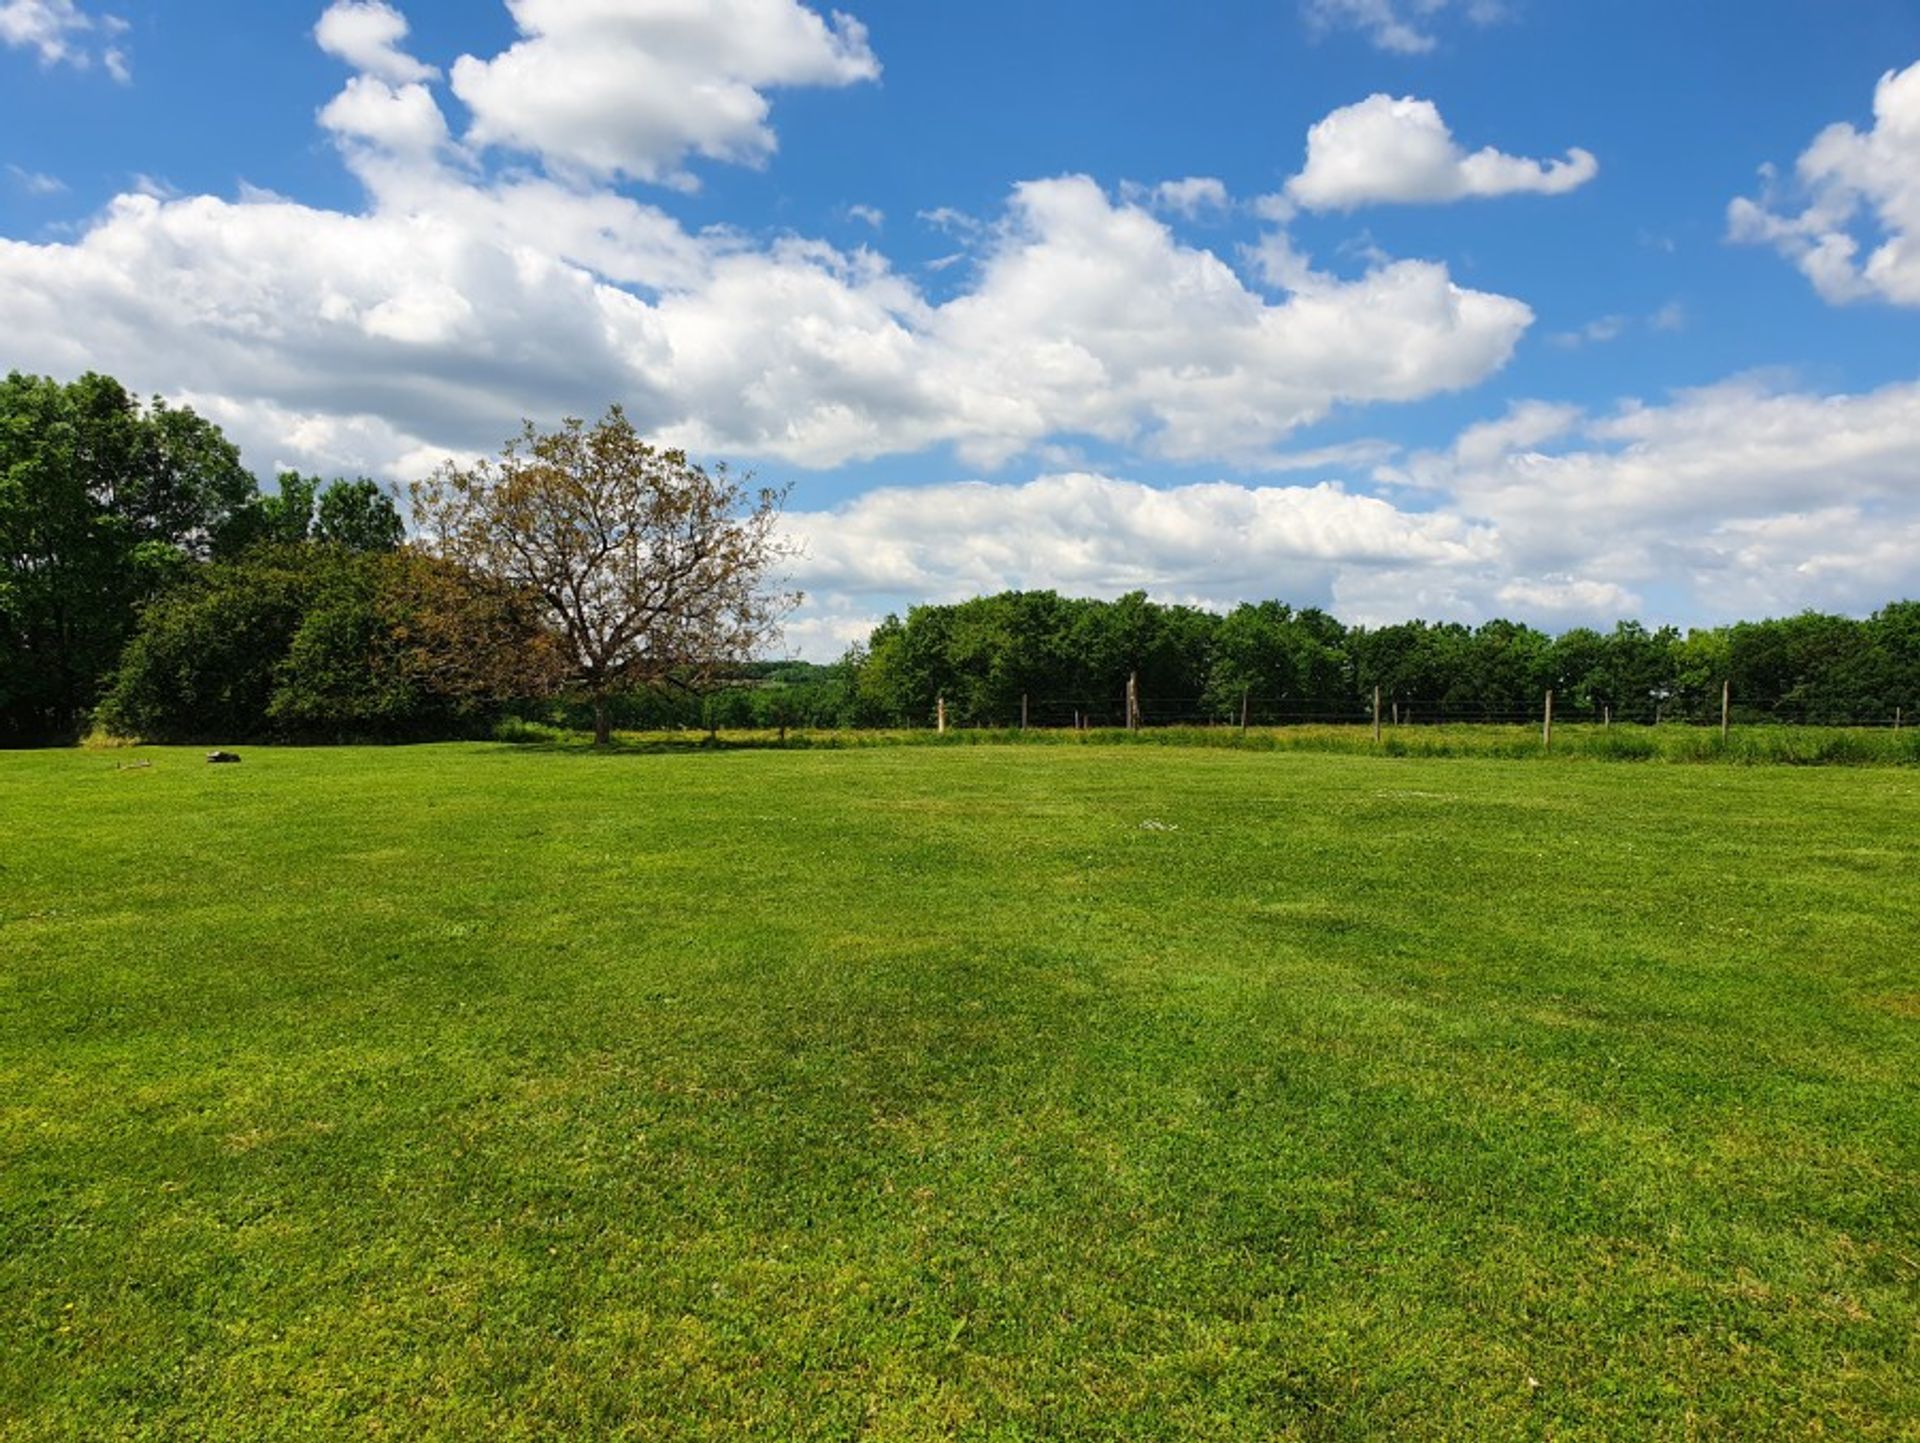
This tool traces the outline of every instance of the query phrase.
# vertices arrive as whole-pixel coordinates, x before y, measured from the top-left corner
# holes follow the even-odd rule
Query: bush
[[[401,626],[412,561],[405,553],[359,554],[324,544],[260,547],[236,561],[199,568],[144,611],[99,713],[108,731],[164,743],[264,739],[316,741],[405,740],[485,734],[503,702],[438,675],[422,649],[409,641]]]
[[[100,708],[99,721],[112,733],[161,741],[246,740],[265,735],[279,667],[303,619],[312,592],[312,562],[300,548],[262,550],[244,563],[214,565],[192,572],[185,582],[146,606]]]

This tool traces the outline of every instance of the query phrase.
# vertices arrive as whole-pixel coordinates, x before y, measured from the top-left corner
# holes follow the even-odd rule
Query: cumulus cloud
[[[1350,282],[1308,275],[1277,305],[1256,294],[1214,253],[1182,245],[1147,211],[1117,203],[1084,176],[1018,185],[971,289],[935,307],[879,262],[797,245],[726,259],[702,292],[661,302],[663,320],[700,344],[676,349],[681,383],[701,400],[686,439],[710,446],[726,439],[818,464],[951,442],[977,464],[999,464],[1058,433],[1089,435],[1175,458],[1250,457],[1340,404],[1409,400],[1472,385],[1504,364],[1532,315],[1519,301],[1456,287],[1443,266],[1420,262],[1387,263]],[[742,359],[755,379],[743,391]]]
[[[1501,609],[1535,623],[1551,624],[1563,619],[1624,618],[1633,616],[1643,604],[1640,595],[1614,583],[1565,576],[1561,577],[1520,579],[1501,585],[1493,595]]]
[[[474,115],[467,141],[535,154],[551,167],[582,175],[691,184],[681,165],[688,155],[752,164],[761,163],[775,148],[766,90],[794,86],[845,86],[878,78],[880,67],[860,22],[838,12],[829,19],[793,0],[507,0],[522,39],[491,60],[464,55],[452,66],[452,88]]]
[[[1451,0],[1304,0],[1303,12],[1312,28],[1321,33],[1341,27],[1361,31],[1377,48],[1400,55],[1422,55],[1437,49],[1438,41],[1431,28],[1432,22],[1451,7],[1475,25],[1486,25],[1505,17],[1507,7],[1499,0],[1470,0],[1455,6]]]
[[[1422,487],[1444,497],[1444,509],[1493,528],[1508,577],[1572,575],[1629,589],[1659,584],[1688,594],[1694,615],[1727,616],[1819,606],[1859,609],[1913,589],[1912,554],[1889,542],[1920,530],[1920,487],[1915,486],[1912,457],[1920,447],[1920,382],[1899,383],[1870,393],[1830,395],[1784,390],[1744,379],[1680,394],[1662,406],[1631,402],[1603,416],[1536,402],[1517,406],[1499,421],[1467,429],[1448,452],[1415,455],[1401,468],[1382,468],[1380,479]]]
[[[1090,436],[1170,458],[1252,460],[1340,404],[1410,401],[1471,385],[1503,366],[1533,317],[1521,302],[1457,286],[1438,263],[1381,260],[1359,278],[1335,279],[1301,263],[1278,301],[1249,288],[1217,254],[1184,245],[1144,206],[1121,203],[1081,176],[1018,185],[1000,219],[977,230],[977,272],[970,287],[937,304],[875,252],[789,236],[762,245],[723,231],[691,235],[664,213],[603,188],[583,189],[515,171],[489,180],[468,168],[428,87],[362,72],[320,114],[369,194],[364,212],[332,212],[257,193],[238,202],[155,193],[120,197],[74,242],[50,245],[0,241],[0,322],[29,363],[64,372],[94,366],[128,377],[340,420],[379,416],[385,429],[301,427],[316,446],[332,434],[385,437],[383,473],[432,448],[490,449],[517,415],[591,411],[617,396],[656,435],[701,450],[817,466],[951,445],[973,465],[997,465],[1063,437]],[[360,59],[400,72],[369,45],[396,46],[402,36],[391,25],[353,42]]]
[[[395,86],[373,75],[356,75],[344,90],[320,112],[320,124],[337,136],[394,152],[424,154],[448,143],[449,133],[443,113],[424,84],[412,83]]]
[[[436,77],[439,71],[420,62],[401,48],[410,30],[408,21],[394,7],[379,0],[337,0],[323,14],[315,28],[315,38],[321,49],[343,60],[361,72],[394,85],[416,84]]]
[[[1136,588],[1228,604],[1248,596],[1326,594],[1335,570],[1420,565],[1444,568],[1469,565],[1489,553],[1490,534],[1451,515],[1406,513],[1376,498],[1350,494],[1337,485],[1253,486],[1222,482],[1163,489],[1085,472],[1045,476],[1023,484],[966,483],[872,491],[833,511],[792,514],[788,530],[806,549],[795,576],[802,585],[835,598],[875,594],[949,600],[1010,587],[1059,589],[1073,594],[1113,596]]]
[[[123,19],[110,15],[89,13],[72,0],[0,0],[0,45],[31,50],[45,66],[64,64],[83,70],[99,62],[113,78],[125,84],[132,77],[125,48],[116,41],[129,28]]]
[[[1798,266],[1825,299],[1836,304],[1873,299],[1920,307],[1920,62],[1903,71],[1886,73],[1875,90],[1873,128],[1863,133],[1845,122],[1829,126],[1799,158],[1791,185],[1781,185],[1769,169],[1768,192],[1758,200],[1738,198],[1729,207],[1729,234],[1736,242],[1772,245]],[[1802,209],[1781,208],[1788,199],[1803,201]]]
[[[1508,155],[1490,147],[1469,154],[1457,142],[1432,101],[1377,94],[1331,113],[1309,130],[1306,167],[1287,184],[1286,195],[1291,202],[1315,211],[1350,210],[1364,205],[1390,203],[1432,203],[1524,193],[1563,194],[1585,184],[1598,174],[1598,162],[1590,152],[1574,147],[1565,159],[1545,162]]]

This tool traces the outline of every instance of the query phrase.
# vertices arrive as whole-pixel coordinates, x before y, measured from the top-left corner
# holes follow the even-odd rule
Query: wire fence
[[[1270,728],[1308,726],[1428,727],[1448,725],[1529,726],[1658,726],[1725,727],[1762,725],[1901,730],[1913,725],[1914,708],[1900,706],[1866,713],[1840,710],[1829,705],[1782,702],[1763,707],[1739,705],[1728,688],[1710,699],[1650,699],[1624,704],[1543,696],[1537,703],[1520,707],[1446,698],[1381,696],[1377,716],[1372,699],[1241,696],[1237,697],[1157,698],[1137,694],[1059,698],[1025,697],[988,708],[965,709],[940,698],[926,720],[933,727],[989,729],[1136,729],[1174,727]]]

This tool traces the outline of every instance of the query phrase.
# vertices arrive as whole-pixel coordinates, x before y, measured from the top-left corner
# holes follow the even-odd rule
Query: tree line
[[[1731,682],[1739,719],[1881,723],[1920,704],[1920,602],[1894,602],[1865,620],[1817,613],[1687,632],[1632,623],[1552,634],[1512,621],[1348,627],[1324,611],[1265,600],[1218,613],[1130,596],[1089,601],[1036,590],[910,608],[828,667],[764,659],[790,597],[771,581],[785,555],[776,524],[781,495],[643,442],[616,407],[599,423],[524,430],[491,462],[442,469],[411,490],[412,535],[393,496],[372,480],[282,475],[264,492],[216,425],[185,408],[140,401],[107,376],[66,383],[13,373],[0,386],[0,743],[69,741],[91,727],[154,740],[402,740],[483,734],[508,715],[594,728],[600,740],[618,728],[926,726],[940,705],[958,726],[1120,724],[1134,678],[1146,722],[1345,720],[1367,715],[1376,687],[1389,714],[1405,721],[1507,720],[1534,715],[1549,688],[1562,715],[1645,722],[1718,719],[1722,683]]]
[[[1563,717],[1638,722],[1719,720],[1723,683],[1731,684],[1736,719],[1840,724],[1888,722],[1920,705],[1920,601],[1893,602],[1865,620],[1816,613],[1684,632],[1623,621],[1607,631],[1579,627],[1554,635],[1512,620],[1347,626],[1322,610],[1263,600],[1224,613],[1155,603],[1139,592],[1110,601],[1069,599],[1046,591],[1005,593],[950,605],[922,606],[883,621],[838,684],[853,722],[924,725],[942,699],[950,721],[963,725],[1016,726],[1024,711],[1036,725],[1121,724],[1128,681],[1135,678],[1146,722],[1357,720],[1369,716],[1377,687],[1385,715],[1404,721],[1512,721],[1539,716],[1548,689]]]

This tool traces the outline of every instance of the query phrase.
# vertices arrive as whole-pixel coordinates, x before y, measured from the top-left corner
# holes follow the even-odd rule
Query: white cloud
[[[1498,588],[1494,599],[1504,608],[1536,624],[1552,624],[1566,617],[1582,620],[1601,617],[1632,618],[1644,604],[1640,595],[1612,583],[1568,576],[1533,579],[1517,579]]]
[[[1614,314],[1600,317],[1573,330],[1554,334],[1550,338],[1552,343],[1564,349],[1577,349],[1590,345],[1607,344],[1637,332],[1670,334],[1685,330],[1688,323],[1688,313],[1682,302],[1674,301],[1643,317]]]
[[[1514,453],[1529,453],[1570,433],[1582,419],[1582,412],[1575,406],[1535,401],[1514,404],[1502,419],[1470,425],[1456,439],[1452,452],[1452,460],[1461,467],[1481,467],[1497,462]]]
[[[1179,244],[1163,224],[1139,208],[1114,205],[1090,179],[1067,177],[1021,185],[974,290],[942,306],[927,319],[942,396],[950,398],[949,435],[985,460],[1004,459],[1052,432],[1082,433],[1117,442],[1141,442],[1158,454],[1181,459],[1250,458],[1339,404],[1407,400],[1473,385],[1504,365],[1532,313],[1517,300],[1456,287],[1442,265],[1392,261],[1348,282],[1302,269],[1284,302],[1267,303],[1212,252]]]
[[[333,134],[395,152],[427,154],[446,144],[450,138],[445,119],[427,87],[416,83],[396,86],[370,75],[357,75],[319,114],[320,123]]]
[[[411,28],[402,14],[382,0],[337,0],[323,14],[315,28],[315,38],[320,47],[365,74],[398,86],[416,84],[436,77],[439,72],[406,53],[401,47]]]
[[[69,187],[57,177],[24,168],[11,163],[6,166],[7,172],[17,186],[29,195],[43,197],[64,193]]]
[[[1843,122],[1826,128],[1798,159],[1793,190],[1806,204],[1796,213],[1779,210],[1774,173],[1767,171],[1768,191],[1760,200],[1737,199],[1729,206],[1729,234],[1736,242],[1770,244],[1796,263],[1824,298],[1835,304],[1874,299],[1920,307],[1920,62],[1901,72],[1885,74],[1875,90],[1873,129],[1864,133]]]
[[[1573,331],[1557,333],[1551,337],[1553,343],[1565,349],[1575,349],[1592,344],[1607,344],[1624,336],[1632,324],[1630,318],[1619,315],[1610,315],[1598,318]]]
[[[1121,187],[1122,198],[1131,204],[1138,204],[1159,212],[1175,214],[1190,220],[1226,213],[1231,206],[1231,198],[1224,183],[1215,177],[1186,177],[1149,186],[1128,182]]]
[[[1439,45],[1430,24],[1450,7],[1451,0],[1303,0],[1303,12],[1314,31],[1322,33],[1339,27],[1361,30],[1377,48],[1400,55],[1428,54]],[[1474,25],[1487,25],[1505,17],[1508,9],[1502,0],[1468,0],[1456,8]]]
[[[0,0],[0,45],[32,50],[43,65],[65,64],[85,70],[98,60],[114,79],[125,84],[131,77],[129,62],[124,48],[113,42],[129,28],[123,19],[110,15],[89,13],[72,0]]]
[[[880,208],[864,204],[851,204],[846,209],[847,216],[851,219],[860,221],[877,231],[883,229],[885,224],[885,213]]]
[[[782,644],[787,655],[820,662],[832,662],[844,656],[850,647],[866,644],[885,613],[873,609],[858,598],[835,597],[824,603],[809,597],[800,609],[788,617],[782,629]]]
[[[1018,185],[1001,220],[975,229],[977,275],[938,304],[876,253],[789,236],[764,245],[722,230],[692,236],[662,212],[605,189],[581,189],[516,172],[488,181],[469,168],[428,88],[359,73],[320,115],[369,193],[363,213],[324,211],[251,190],[239,204],[151,187],[116,201],[72,244],[0,241],[0,324],[24,362],[52,370],[109,369],[143,390],[163,386],[300,416],[314,468],[351,449],[357,468],[391,474],[418,453],[492,449],[520,416],[592,412],[619,397],[651,432],[701,451],[819,466],[952,444],[971,464],[992,465],[1084,436],[1183,460],[1259,461],[1289,434],[1343,404],[1409,401],[1472,385],[1503,365],[1533,317],[1521,302],[1456,286],[1440,264],[1380,259],[1354,280],[1320,275],[1301,257],[1279,301],[1252,291],[1218,255],[1182,244],[1144,207],[1117,203],[1090,180],[1071,176]],[[390,49],[401,38],[390,25],[372,37]]]
[[[1309,130],[1306,167],[1286,185],[1287,199],[1313,211],[1350,210],[1363,205],[1389,203],[1434,203],[1521,193],[1562,194],[1589,182],[1599,171],[1594,155],[1575,147],[1564,160],[1546,162],[1507,155],[1490,147],[1470,154],[1457,144],[1436,106],[1431,101],[1378,94],[1331,113]]]
[[[1262,487],[1220,482],[1162,490],[1097,474],[1071,473],[1006,485],[977,482],[872,491],[832,511],[794,513],[787,529],[806,549],[794,572],[801,585],[836,598],[876,595],[948,600],[1009,588],[1053,588],[1079,595],[1113,596],[1135,588],[1226,604],[1248,596],[1326,594],[1336,570],[1417,564],[1445,568],[1471,564],[1488,553],[1490,534],[1449,515],[1403,513],[1382,500],[1347,493],[1336,485]]]
[[[1890,542],[1920,533],[1920,485],[1916,485],[1911,457],[1920,451],[1920,381],[1862,394],[1822,395],[1776,389],[1748,379],[1679,394],[1664,406],[1628,403],[1609,415],[1591,416],[1571,407],[1526,403],[1500,421],[1468,429],[1448,453],[1419,455],[1379,473],[1382,480],[1420,486],[1445,497],[1445,510],[1493,528],[1508,578],[1572,575],[1628,589],[1665,585],[1690,597],[1692,615],[1725,617],[1819,606],[1859,609],[1914,590],[1913,552]]]
[[[62,375],[97,367],[119,375],[138,390],[186,391],[351,424],[381,418],[396,440],[377,468],[390,473],[421,446],[495,446],[520,413],[546,415],[638,392],[625,353],[646,347],[645,318],[601,290],[588,274],[550,255],[507,245],[486,229],[421,215],[346,216],[283,202],[233,204],[206,197],[170,201],[132,194],[118,198],[78,242],[51,246],[0,240],[0,325],[21,363]],[[333,464],[333,457],[315,453],[309,464]]]
[[[952,207],[943,206],[918,212],[916,218],[950,235],[965,239],[977,237],[986,227],[979,219]]]
[[[765,90],[791,86],[844,86],[878,78],[880,67],[859,21],[838,12],[828,19],[792,0],[507,0],[523,38],[492,60],[463,55],[452,68],[452,88],[474,115],[467,141],[537,154],[550,167],[584,176],[691,184],[681,166],[687,156],[759,164],[776,148]]]

